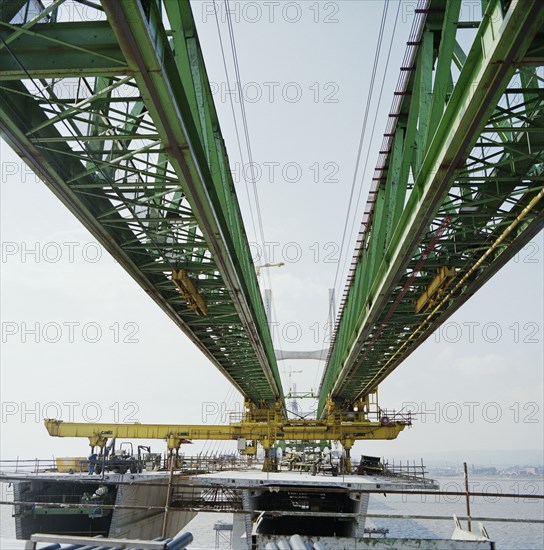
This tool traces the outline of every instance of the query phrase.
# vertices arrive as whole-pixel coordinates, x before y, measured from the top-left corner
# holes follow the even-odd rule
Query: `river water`
[[[450,517],[454,514],[465,516],[465,496],[406,495],[371,495],[368,514],[398,515],[438,515]],[[479,517],[530,519],[544,520],[544,501],[525,498],[500,498],[487,496],[472,498],[470,503],[472,516]],[[535,524],[483,522],[497,549],[544,550],[544,524]],[[453,520],[444,521],[436,520],[367,518],[367,527],[388,528],[390,537],[421,538],[450,538],[454,528]],[[470,485],[471,490],[479,492],[504,494],[508,493],[544,495],[544,479],[535,476],[534,478],[472,478]],[[192,548],[213,548],[215,544],[214,523],[221,520],[227,522],[232,521],[231,514],[201,513],[187,526],[186,530],[192,532],[194,537]],[[14,540],[14,521],[11,516],[12,506],[0,506],[1,550],[19,550],[23,546]],[[446,491],[463,491],[463,478],[447,477],[438,480],[442,489]],[[473,522],[473,530],[478,530],[477,522]],[[10,492],[3,491],[4,496],[11,497]]]

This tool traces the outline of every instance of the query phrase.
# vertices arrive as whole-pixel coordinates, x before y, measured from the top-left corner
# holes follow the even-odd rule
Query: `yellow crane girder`
[[[141,439],[151,439],[166,440],[169,449],[177,449],[185,440],[237,440],[241,439],[259,441],[265,448],[269,448],[278,440],[319,440],[324,439],[340,441],[347,450],[358,440],[394,440],[409,422],[384,420],[372,421],[356,417],[352,420],[343,420],[340,416],[336,415],[323,421],[309,420],[272,419],[264,422],[248,421],[237,422],[226,425],[141,424],[85,423],[67,422],[47,418],[44,423],[49,435],[56,437],[87,437],[91,446],[105,447],[108,438]]]

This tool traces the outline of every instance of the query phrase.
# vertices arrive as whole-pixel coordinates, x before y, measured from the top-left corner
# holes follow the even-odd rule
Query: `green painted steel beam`
[[[4,20],[0,27],[3,41],[0,45],[0,129],[4,138],[70,210],[245,397],[257,404],[273,406],[282,396],[281,384],[265,313],[228,164],[228,159],[216,114],[189,3],[168,9],[172,21],[166,21],[154,2],[102,2],[102,19],[91,24],[74,21],[57,23],[56,9],[62,2],[58,0],[39,14],[33,13],[19,26]],[[208,315],[196,315],[172,281],[172,270],[185,269],[208,309]],[[58,53],[56,67],[39,47]],[[169,40],[166,28],[183,29],[183,33]],[[183,64],[184,43],[191,54],[189,68]],[[94,50],[90,39],[94,32],[97,40]]]
[[[544,20],[544,5],[539,1],[511,2],[506,12],[499,1],[491,0],[466,59],[455,45],[460,28],[455,24],[459,6],[457,2],[431,2],[426,22],[421,23],[419,44],[397,113],[388,153],[377,171],[376,181],[396,180],[402,185],[411,181],[408,198],[393,232],[389,228],[384,247],[382,234],[383,220],[400,205],[389,197],[384,205],[379,203],[379,189],[370,196],[374,216],[367,222],[362,244],[356,252],[354,274],[348,282],[344,303],[320,389],[319,414],[323,412],[328,396],[341,406],[352,406],[355,400],[368,394],[450,315],[544,225],[543,209],[540,202],[532,203],[542,188],[540,179],[544,162],[543,124],[544,86],[541,78],[524,76],[526,56],[540,42]],[[464,273],[471,273],[466,283],[455,288],[456,292],[434,312],[416,313],[415,303],[442,267],[456,266],[456,280],[464,280]],[[506,228],[515,223],[518,215],[525,216],[520,230],[512,231],[500,246],[501,254],[486,255],[487,250]],[[368,269],[366,255],[377,248],[382,260],[378,270]],[[462,63],[462,70],[452,90],[452,71]],[[480,268],[473,274],[470,267],[482,257]],[[427,47],[430,35],[435,48]],[[528,205],[532,205],[530,212],[522,214]],[[499,127],[497,113],[502,113]]]
[[[89,22],[57,23],[38,24],[22,33],[6,46],[0,49],[0,80],[19,80],[29,78],[50,78],[92,76],[116,76],[129,74],[128,66],[121,52],[115,36],[109,24],[105,21]],[[5,41],[20,27],[0,21],[0,35]],[[12,55],[9,50],[16,52],[16,60]]]
[[[143,6],[137,1],[120,3],[110,0],[103,0],[103,6],[129,64],[133,69],[144,101],[157,127],[170,161],[178,176],[209,246],[213,257],[221,272],[257,357],[262,371],[270,387],[270,399],[282,399],[281,383],[254,268],[231,181],[224,182],[220,177],[214,177],[214,166],[209,162],[210,144],[219,134],[217,118],[203,64],[199,65],[200,88],[208,97],[196,106],[202,116],[202,110],[216,123],[214,128],[207,123],[198,135],[198,120],[194,119],[195,108],[191,109],[190,95],[186,91],[179,73],[177,60],[170,48],[157,4],[151,3],[149,13],[145,13]],[[197,34],[190,10],[180,10],[177,15],[184,20],[184,27],[192,28],[192,35],[196,38]],[[226,217],[232,212],[237,215],[238,224],[230,226]],[[200,48],[197,41],[194,46],[201,61]],[[226,151],[219,151],[224,156]]]

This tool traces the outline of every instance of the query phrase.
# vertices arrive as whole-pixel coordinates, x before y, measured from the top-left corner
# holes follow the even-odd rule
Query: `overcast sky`
[[[1,287],[2,353],[1,358],[2,458],[87,454],[86,440],[50,439],[41,423],[46,416],[60,416],[65,420],[128,421],[176,423],[227,422],[226,416],[214,414],[234,407],[240,400],[227,382],[66,209],[2,142],[1,146]],[[239,3],[231,1],[239,65],[246,99],[246,109],[269,261],[286,264],[269,270],[273,294],[274,346],[291,350],[319,349],[327,344],[328,289],[335,285],[340,293],[345,279],[344,260],[351,255],[411,24],[415,1],[401,5],[383,92],[379,91],[398,3],[391,2],[354,200],[361,199],[339,256],[383,3],[374,1],[340,2]],[[358,443],[355,453],[419,457],[439,450],[543,449],[543,239],[541,234],[380,386],[380,406],[399,409],[409,403],[416,412],[431,411],[393,442]],[[244,172],[249,175],[245,147],[240,160],[212,2],[192,2],[217,107],[250,240],[257,241],[252,225]],[[280,362],[285,388],[289,385],[289,373],[298,390],[317,389],[324,364],[310,361]],[[222,11],[219,17],[232,87],[234,80],[226,21]],[[257,264],[264,262],[259,245],[253,244]],[[370,140],[374,113],[378,113],[374,138]],[[195,443],[188,453],[207,448],[204,443]],[[368,166],[363,180],[360,174],[368,151]],[[261,288],[269,288],[268,275],[262,275]],[[464,2],[464,9],[472,9],[475,2]],[[234,104],[239,125],[239,102]]]

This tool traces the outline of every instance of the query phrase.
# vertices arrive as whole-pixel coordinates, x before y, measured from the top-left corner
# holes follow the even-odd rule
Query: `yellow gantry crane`
[[[142,439],[152,439],[165,440],[170,453],[177,452],[182,444],[190,440],[232,440],[242,442],[242,449],[249,442],[259,442],[265,450],[264,470],[270,469],[269,451],[277,440],[296,440],[303,441],[330,440],[340,442],[346,451],[346,471],[351,471],[350,450],[356,440],[394,440],[406,426],[411,425],[410,415],[387,415],[377,408],[376,413],[370,411],[370,402],[362,400],[353,412],[348,412],[337,410],[331,400],[326,418],[322,420],[288,419],[284,415],[281,402],[277,402],[275,409],[266,408],[260,409],[247,400],[245,404],[245,414],[241,420],[224,425],[207,425],[149,424],[79,423],[50,419],[45,419],[45,425],[50,435],[57,437],[87,437],[93,450],[97,447],[102,451],[110,438]],[[256,444],[247,447],[249,454],[256,449]]]

